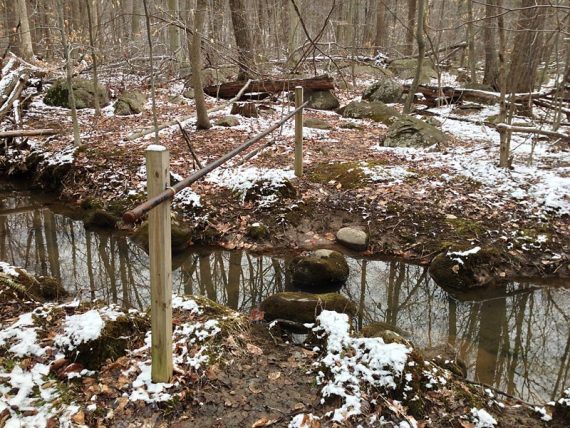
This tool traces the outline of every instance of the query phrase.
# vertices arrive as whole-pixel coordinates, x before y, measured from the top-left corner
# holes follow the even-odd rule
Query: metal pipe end
[[[134,224],[137,219],[137,217],[133,211],[128,211],[123,214],[123,221],[128,224]]]

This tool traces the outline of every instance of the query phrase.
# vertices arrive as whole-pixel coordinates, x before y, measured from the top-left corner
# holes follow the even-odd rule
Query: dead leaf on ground
[[[251,427],[252,428],[258,428],[267,426],[271,425],[276,421],[270,419],[266,417],[262,417],[255,422],[254,423]]]
[[[258,356],[263,354],[263,350],[259,347],[255,345],[248,343],[246,346],[247,351],[251,354],[255,355],[259,355]]]
[[[279,371],[275,371],[277,372],[273,372],[269,373],[268,378],[272,381],[278,380],[281,375],[281,372]]]

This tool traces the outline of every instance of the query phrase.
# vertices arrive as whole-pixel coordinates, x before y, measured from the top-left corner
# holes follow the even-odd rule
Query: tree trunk
[[[541,51],[543,47],[543,36],[541,32],[544,26],[546,13],[544,8],[532,8],[537,4],[543,5],[548,2],[545,0],[522,0],[520,15],[515,28],[517,31],[515,35],[510,66],[508,92],[532,92],[535,86],[538,66],[541,58]]]
[[[407,55],[412,55],[413,51],[414,41],[414,29],[416,25],[416,16],[417,0],[408,0],[408,14],[406,34],[406,44],[404,52]]]
[[[495,90],[499,90],[500,87],[499,82],[498,58],[496,44],[496,32],[494,28],[496,21],[493,17],[496,13],[496,9],[497,0],[487,0],[485,8],[485,14],[486,18],[484,30],[484,41],[485,65],[483,83],[490,86]]]
[[[180,39],[180,32],[178,28],[174,25],[169,25],[168,30],[169,49],[172,55],[177,58],[181,58]],[[179,4],[178,0],[168,0],[168,20],[178,20],[179,16]]]
[[[95,40],[93,32],[93,28],[91,8],[90,0],[85,0],[87,14],[90,46],[92,58],[93,70],[93,89],[95,94],[99,93],[98,92],[98,81],[97,60],[95,44]],[[98,95],[94,97],[95,116],[100,116],[101,112],[99,99]]]
[[[385,0],[377,0],[376,20],[376,24],[375,45],[377,49],[381,51],[383,47],[384,48],[387,41],[386,38],[387,33],[386,28],[386,11]]]
[[[248,28],[246,16],[244,0],[229,0],[232,22],[238,53],[239,69],[238,80],[244,81],[250,78],[252,69],[254,66],[254,61],[251,38]]]
[[[16,3],[18,18],[19,16],[20,30],[20,53],[21,57],[27,61],[32,60],[34,55],[33,52],[32,41],[27,9],[25,0],[17,0],[17,5]]]
[[[468,18],[467,30],[468,48],[468,53],[469,67],[471,83],[477,83],[476,70],[476,62],[475,43],[475,39],[473,23],[474,16],[473,13],[473,5],[472,0],[467,0]]]
[[[142,27],[141,26],[141,18],[144,12],[142,2],[139,0],[134,0],[133,2],[131,26],[132,30],[132,34],[134,37],[138,36],[141,32]]]
[[[192,78],[196,108],[197,124],[197,129],[207,129],[211,128],[211,124],[209,120],[205,101],[201,75],[202,68],[201,63],[201,38],[202,30],[207,4],[207,0],[197,0],[197,4],[194,16],[194,25],[191,45],[189,50],[191,54]]]
[[[412,104],[413,98],[418,86],[421,75],[421,69],[422,69],[425,51],[424,30],[424,0],[418,0],[417,7],[417,28],[416,37],[418,48],[418,57],[415,77],[414,78],[407,97],[404,108],[404,113],[410,113]]]

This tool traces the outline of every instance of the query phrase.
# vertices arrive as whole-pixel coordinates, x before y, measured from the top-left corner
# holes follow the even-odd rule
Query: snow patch
[[[55,342],[56,346],[70,350],[74,349],[82,343],[88,342],[96,339],[100,336],[105,324],[105,322],[97,310],[91,310],[82,314],[66,317],[64,324],[64,334],[56,337]]]
[[[490,414],[484,409],[472,408],[470,414],[472,420],[475,425],[475,428],[493,428],[497,423],[494,417]]]

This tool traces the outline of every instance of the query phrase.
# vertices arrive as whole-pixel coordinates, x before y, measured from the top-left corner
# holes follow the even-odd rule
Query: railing
[[[170,203],[165,202],[172,200],[177,193],[208,174],[274,131],[295,115],[295,173],[299,178],[303,173],[303,109],[309,102],[303,103],[303,87],[295,87],[295,109],[281,120],[249,140],[194,173],[174,186],[170,186],[169,159],[169,152],[163,145],[150,145],[146,151],[147,187],[149,199],[132,210],[124,213],[123,218],[126,223],[133,223],[149,211],[149,246],[151,293],[151,333],[152,337],[151,352],[152,367],[151,376],[153,382],[169,382],[173,372],[172,345],[172,284],[171,229]]]

